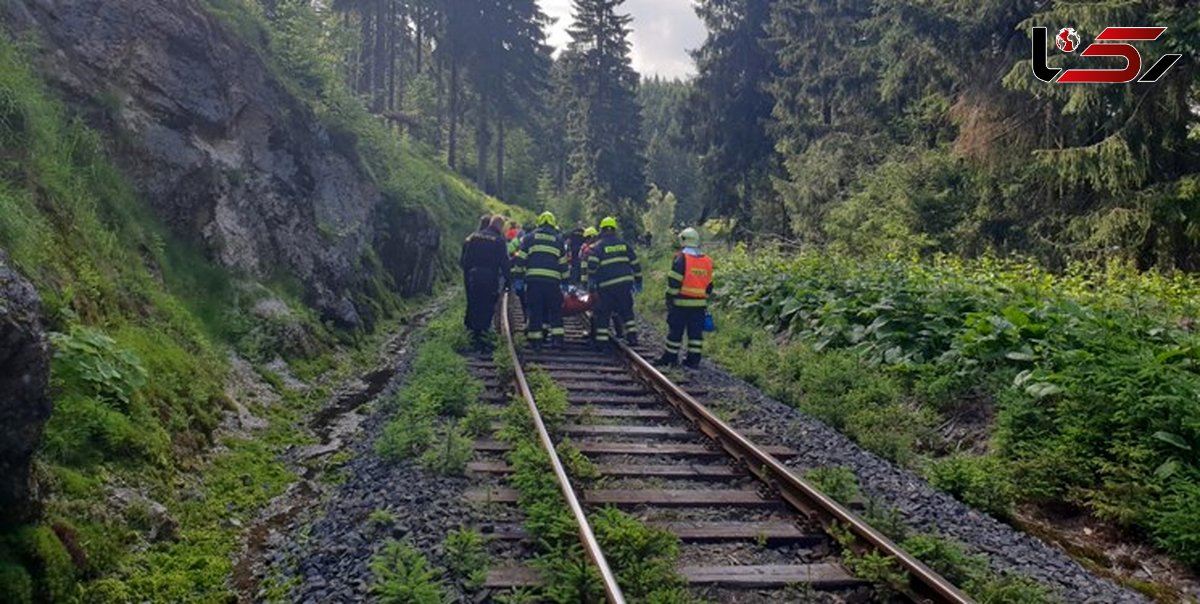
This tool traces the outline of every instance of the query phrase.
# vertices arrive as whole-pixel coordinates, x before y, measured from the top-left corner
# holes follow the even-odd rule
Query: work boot
[[[631,347],[636,347],[639,342],[638,333],[629,333],[626,337],[626,343]]]
[[[678,354],[664,353],[655,361],[655,365],[663,367],[670,367],[676,365],[678,362]]]
[[[699,369],[701,361],[701,355],[693,355],[689,354],[686,359],[684,365],[686,368],[693,369]]]

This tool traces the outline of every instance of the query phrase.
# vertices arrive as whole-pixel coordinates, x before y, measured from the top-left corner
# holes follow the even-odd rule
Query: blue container
[[[711,313],[706,313],[704,324],[704,332],[715,332],[716,328],[714,319]]]

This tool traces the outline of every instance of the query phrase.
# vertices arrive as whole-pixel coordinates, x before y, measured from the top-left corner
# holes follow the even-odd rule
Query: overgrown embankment
[[[940,259],[919,261],[897,258],[865,260],[811,253],[788,255],[740,250],[719,254],[719,330],[705,341],[707,350],[730,370],[842,431],[881,456],[923,471],[933,484],[998,517],[1009,517],[1018,501],[1071,506],[1139,533],[1192,567],[1200,565],[1200,470],[1194,453],[1200,445],[1200,370],[1200,337],[1193,328],[1198,284],[1192,278],[1141,273],[1119,266],[1077,266],[1058,276],[1018,261]]]
[[[165,601],[226,598],[231,560],[242,527],[295,477],[277,456],[288,447],[313,442],[303,419],[328,399],[329,386],[368,362],[381,336],[413,307],[399,293],[420,293],[451,265],[457,237],[486,206],[499,207],[381,126],[334,79],[304,80],[307,55],[285,52],[288,35],[235,1],[215,7],[182,0],[168,3],[109,3],[88,13],[88,2],[64,4],[49,20],[41,3],[11,3],[2,8],[6,23],[21,34],[0,34],[0,248],[37,289],[54,351],[49,376],[54,407],[37,460],[35,479],[46,508],[44,521],[0,534],[0,601]]]

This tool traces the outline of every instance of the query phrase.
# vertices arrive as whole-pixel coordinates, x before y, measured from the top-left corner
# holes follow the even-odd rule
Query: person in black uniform
[[[490,347],[487,333],[491,331],[494,312],[500,290],[510,282],[511,276],[509,259],[504,238],[501,232],[504,218],[488,216],[481,223],[481,228],[466,239],[463,245],[460,261],[466,285],[467,305],[464,323],[471,332],[474,346],[481,351],[485,351]]]
[[[548,211],[539,216],[537,228],[523,239],[516,261],[516,279],[514,286],[518,292],[524,291],[527,316],[526,337],[535,350],[540,350],[545,340],[550,339],[556,347],[563,347],[565,336],[562,309],[563,299],[570,273],[569,261],[562,236],[557,228],[555,216]]]
[[[614,217],[605,217],[600,224],[600,238],[589,248],[587,273],[590,291],[598,292],[599,298],[594,313],[595,338],[597,347],[601,347],[611,341],[610,322],[615,314],[629,346],[635,346],[638,342],[638,330],[634,315],[633,294],[642,291],[642,268],[633,248],[617,234],[618,223]]]
[[[566,241],[568,254],[570,261],[570,277],[569,284],[576,284],[580,282],[581,273],[580,252],[586,240],[583,227],[576,227],[567,237]]]

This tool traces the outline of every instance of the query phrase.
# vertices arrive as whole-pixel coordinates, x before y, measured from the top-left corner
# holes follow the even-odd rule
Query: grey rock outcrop
[[[70,105],[112,141],[115,160],[132,178],[140,194],[175,235],[199,244],[223,265],[256,277],[290,275],[305,285],[307,302],[340,326],[351,327],[364,321],[354,293],[366,291],[373,269],[363,260],[372,246],[403,294],[425,292],[431,287],[439,241],[437,226],[427,213],[385,199],[361,165],[352,135],[329,132],[272,74],[257,51],[222,26],[194,0],[13,0],[0,4],[0,14],[13,29],[32,32],[44,42],[37,58],[39,71],[64,91]]]
[[[40,300],[34,287],[10,266],[6,254],[0,250],[0,525],[26,523],[39,515],[31,482],[31,462],[34,453],[41,443],[43,428],[52,410],[47,391],[49,376],[49,351],[46,336],[41,324]]]

